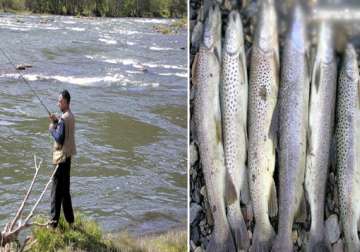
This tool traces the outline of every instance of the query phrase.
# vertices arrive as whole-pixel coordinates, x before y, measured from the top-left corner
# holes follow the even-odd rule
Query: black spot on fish
[[[262,100],[266,101],[267,95],[267,91],[265,86],[262,86],[259,91],[259,94],[262,99]]]
[[[256,178],[256,177],[253,173],[252,175],[252,181],[255,182]]]
[[[213,77],[213,74],[211,73],[208,75],[211,77]]]
[[[353,116],[349,115],[347,117],[348,122],[351,124],[352,122],[352,117]]]

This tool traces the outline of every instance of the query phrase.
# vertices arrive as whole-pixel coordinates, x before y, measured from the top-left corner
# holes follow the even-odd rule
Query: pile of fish
[[[197,53],[192,60],[191,113],[191,144],[190,148],[191,170],[191,207],[190,226],[191,250],[196,251],[267,251],[290,252],[295,250],[316,251],[360,251],[360,244],[357,225],[360,217],[360,107],[359,74],[357,56],[353,45],[348,41],[340,53],[341,62],[335,51],[335,30],[331,22],[323,21],[317,23],[317,40],[314,56],[309,59],[309,31],[304,8],[299,3],[293,6],[281,46],[279,42],[278,15],[273,0],[262,0],[259,7],[250,53],[245,48],[245,37],[241,16],[235,7],[227,16],[225,32],[222,37],[222,16],[218,3],[205,7],[206,14],[201,26],[194,26],[193,31],[201,29]],[[336,237],[326,229],[333,224],[325,218],[340,218]],[[208,223],[207,228],[198,217],[201,212]],[[203,208],[199,207],[199,191],[204,199]],[[207,236],[199,238],[199,224]]]

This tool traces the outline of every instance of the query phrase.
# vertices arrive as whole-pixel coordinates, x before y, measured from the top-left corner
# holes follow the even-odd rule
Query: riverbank
[[[166,35],[167,34],[176,34],[180,32],[182,30],[186,30],[187,28],[187,19],[186,17],[178,18],[164,18],[160,17],[159,20],[174,20],[169,24],[159,24],[155,25],[152,27],[155,32],[158,32]],[[90,16],[74,15],[76,16],[70,15],[61,15],[49,13],[34,13],[30,11],[26,10],[9,10],[5,12],[2,10],[0,10],[0,14],[10,14],[22,16],[38,16],[42,17],[43,16],[45,20],[42,22],[46,23],[50,20],[46,19],[50,16],[72,16],[76,18],[83,19],[108,18],[112,18],[110,17],[104,17]],[[153,18],[151,17],[127,17],[130,18]],[[20,19],[16,20],[20,23],[24,22]],[[125,18],[123,17],[115,17],[118,18]]]
[[[8,0],[1,4],[2,11],[8,12],[29,11],[33,13],[49,13],[57,15],[87,16],[106,17],[136,17],[157,18],[161,17],[166,18],[184,18],[187,14],[187,6],[186,1],[170,0],[160,0],[144,1],[126,0],[119,2],[114,0],[81,1],[64,1],[66,2],[58,1],[57,2],[46,0]]]
[[[69,252],[76,251],[116,251],[139,252],[161,251],[176,252],[180,252],[187,251],[187,231],[182,229],[176,230],[171,230],[164,233],[136,237],[131,235],[125,231],[120,233],[110,234],[104,234],[98,224],[94,221],[88,218],[81,213],[76,212],[75,223],[71,229],[62,216],[61,217],[58,228],[54,230],[42,227],[37,227],[33,228],[30,238],[25,247],[24,251],[65,251]],[[46,222],[46,217],[38,217],[37,222]],[[11,251],[16,251],[17,244],[11,244]]]

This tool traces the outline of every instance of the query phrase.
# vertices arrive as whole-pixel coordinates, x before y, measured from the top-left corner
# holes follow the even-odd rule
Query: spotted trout
[[[339,201],[340,218],[343,229],[346,251],[360,251],[360,243],[357,228],[360,215],[360,108],[359,104],[360,102],[358,86],[359,78],[358,66],[356,53],[352,45],[348,44],[346,48],[344,57],[338,80],[337,107],[336,116],[336,163]]]
[[[310,79],[308,71],[308,64],[306,54],[307,50],[306,27],[304,12],[300,5],[295,5],[293,11],[292,19],[286,37],[282,57],[281,80],[279,95],[279,179],[279,205],[278,228],[278,234],[273,246],[273,251],[280,252],[293,252],[293,245],[291,237],[293,222],[303,197],[304,185],[303,187],[306,161],[306,150],[307,142],[306,135],[308,124],[308,115],[309,87]]]
[[[214,223],[211,239],[207,247],[207,251],[235,251],[235,246],[226,214],[225,203],[225,177],[226,173],[222,138],[220,101],[219,92],[220,88],[221,40],[221,19],[219,7],[214,4],[209,10],[204,26],[203,39],[198,53],[194,61],[193,78],[193,82],[195,90],[194,107],[194,119],[201,163],[205,179],[209,204],[213,215]]]
[[[247,230],[240,207],[240,191],[242,187],[247,186],[246,174],[246,161],[247,151],[246,147],[247,135],[247,108],[248,86],[243,33],[241,18],[237,11],[232,11],[229,15],[228,23],[225,35],[225,43],[222,51],[223,55],[221,81],[222,126],[224,141],[225,163],[227,172],[226,191],[225,195],[227,211],[227,216],[232,232],[238,250],[248,248],[250,244]]]
[[[275,167],[276,131],[275,129],[276,115],[275,110],[277,102],[279,83],[279,57],[278,42],[277,19],[274,4],[272,0],[264,0],[261,4],[256,27],[254,41],[252,49],[250,73],[249,79],[248,122],[249,143],[248,152],[248,178],[253,209],[255,220],[254,232],[252,242],[251,251],[269,251],[275,233],[269,219],[269,214],[275,217],[277,210],[277,205],[275,184],[273,178],[273,174]]]
[[[335,55],[333,33],[331,25],[323,21],[319,26],[318,41],[317,50],[312,74],[309,109],[309,122],[307,134],[307,155],[305,177],[305,188],[306,198],[310,206],[311,216],[311,225],[309,239],[307,246],[307,251],[325,251],[330,249],[329,245],[326,241],[324,225],[324,213],[326,186],[330,156],[330,147],[332,143],[334,130],[336,89],[337,75],[337,63]]]

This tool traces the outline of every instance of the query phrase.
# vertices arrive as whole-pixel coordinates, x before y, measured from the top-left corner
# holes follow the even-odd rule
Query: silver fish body
[[[294,8],[293,19],[290,25],[290,29],[286,35],[282,57],[281,80],[279,95],[279,107],[280,111],[279,120],[279,191],[279,199],[278,234],[273,246],[273,251],[286,252],[293,252],[293,246],[291,237],[294,218],[303,196],[303,186],[306,161],[306,133],[308,122],[309,79],[308,66],[306,56],[306,26],[304,13],[302,8],[298,4]]]
[[[225,158],[225,162],[227,173],[227,178],[226,182],[227,188],[225,197],[226,199],[227,215],[232,232],[238,250],[248,248],[250,244],[247,230],[240,207],[240,191],[246,181],[244,178],[246,175],[246,161],[247,151],[246,147],[247,135],[247,112],[248,90],[247,71],[245,57],[244,40],[240,15],[237,11],[232,11],[229,15],[229,19],[225,37],[225,44],[222,51],[222,59],[221,90],[222,123]]]
[[[225,195],[225,172],[224,153],[222,140],[221,117],[219,91],[220,73],[220,61],[221,43],[220,39],[221,33],[221,19],[219,7],[216,4],[209,9],[207,18],[204,25],[203,40],[198,53],[194,60],[195,68],[193,71],[193,82],[195,87],[194,110],[194,118],[196,130],[196,134],[199,147],[199,152],[206,185],[209,204],[211,209],[214,221],[214,226],[210,242],[207,247],[207,251],[235,251],[235,246],[226,214],[224,197]]]
[[[338,186],[339,205],[340,215],[340,220],[343,228],[344,240],[346,251],[360,251],[360,243],[357,230],[357,226],[360,215],[360,126],[359,89],[358,85],[359,81],[358,65],[356,57],[356,53],[352,45],[348,44],[346,48],[342,65],[339,76],[338,85],[336,120],[336,163]]]
[[[249,135],[248,160],[248,177],[250,192],[255,220],[255,225],[252,243],[251,251],[266,251],[270,250],[273,237],[275,233],[269,219],[269,213],[274,215],[277,210],[276,195],[273,174],[275,167],[275,153],[276,139],[273,128],[278,94],[279,80],[279,59],[278,42],[277,19],[273,1],[262,1],[257,23],[252,51],[249,81],[248,116],[248,131]]]
[[[310,238],[307,247],[307,251],[318,251],[322,248],[330,248],[326,241],[324,225],[324,213],[326,181],[329,166],[330,152],[334,130],[336,90],[337,78],[337,63],[335,55],[333,33],[331,25],[323,21],[319,27],[319,33],[317,51],[313,68],[310,96],[309,111],[309,123],[307,135],[308,141],[308,145],[305,176],[305,186],[306,198],[310,206],[311,216]]]

